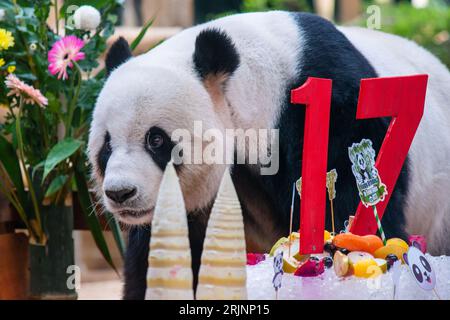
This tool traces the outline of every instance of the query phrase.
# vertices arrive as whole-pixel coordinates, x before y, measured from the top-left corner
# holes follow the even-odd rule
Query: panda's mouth
[[[128,210],[130,209],[118,211],[117,213],[116,213],[123,222],[130,224],[146,224],[151,222],[153,215],[153,211],[154,207],[149,209],[143,210]]]

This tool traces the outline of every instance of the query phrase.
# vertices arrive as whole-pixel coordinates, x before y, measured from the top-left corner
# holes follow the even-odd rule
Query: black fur
[[[123,296],[125,300],[142,300],[145,298],[146,284],[146,277],[148,265],[149,244],[151,231],[143,227],[134,227],[129,232],[128,243],[125,260],[124,271],[124,292]]]
[[[107,132],[105,136],[103,145],[99,152],[97,156],[97,161],[98,167],[102,176],[106,175],[105,174],[106,169],[108,161],[112,153],[111,144],[110,146],[111,138],[109,132]]]
[[[199,34],[196,40],[193,58],[196,71],[202,80],[211,75],[217,75],[221,74],[230,75],[237,69],[240,63],[240,57],[231,38],[224,32],[217,29],[206,29]]]
[[[359,201],[355,179],[351,170],[351,163],[348,157],[348,147],[364,138],[371,139],[377,152],[381,146],[389,124],[389,119],[356,120],[356,111],[361,79],[378,77],[375,70],[363,56],[335,26],[326,20],[311,14],[301,13],[292,13],[304,35],[304,45],[298,79],[287,88],[285,107],[280,118],[278,126],[280,130],[280,169],[277,175],[260,177],[265,189],[272,195],[275,208],[279,208],[278,216],[284,233],[288,233],[290,205],[290,192],[293,183],[300,177],[303,141],[305,106],[290,104],[290,91],[304,84],[308,77],[328,78],[333,80],[332,107],[331,112],[328,169],[338,169],[338,178],[336,186],[337,196],[334,202],[335,210],[335,220],[338,231],[343,229],[344,221],[355,212]],[[383,219],[383,227],[388,237],[395,236],[405,238],[403,207],[407,186],[408,166],[406,162],[403,168]],[[331,230],[330,208],[327,200],[327,210],[326,229]],[[299,216],[294,214],[294,230],[299,229]],[[299,212],[300,201],[297,196],[294,212]]]
[[[115,41],[108,52],[106,56],[105,63],[107,72],[107,76],[119,66],[127,61],[132,57],[132,53],[127,41],[122,37]]]

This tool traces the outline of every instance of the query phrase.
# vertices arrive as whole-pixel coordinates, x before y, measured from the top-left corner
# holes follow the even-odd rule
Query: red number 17
[[[386,117],[392,117],[391,122],[378,155],[376,163],[381,179],[389,192],[384,201],[377,206],[379,216],[382,218],[391,196],[412,142],[423,115],[428,77],[427,74],[401,77],[368,79],[362,79],[356,119],[363,119]],[[309,78],[307,82],[301,87],[292,91],[291,103],[306,105],[302,170],[302,185],[300,229],[301,244],[300,249],[301,254],[321,253],[323,249],[323,234],[325,223],[326,197],[325,193],[327,165],[330,112],[331,104],[332,81],[327,79]],[[375,233],[378,228],[371,208],[366,208],[360,203],[351,229],[353,233],[362,235]],[[342,150],[343,156],[347,155],[347,150]]]

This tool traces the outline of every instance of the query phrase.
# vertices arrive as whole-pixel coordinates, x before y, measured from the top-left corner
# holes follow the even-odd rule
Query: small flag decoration
[[[354,143],[348,150],[349,157],[352,163],[352,172],[355,177],[360,198],[363,204],[367,207],[372,206],[379,232],[385,246],[386,244],[386,237],[383,230],[380,219],[377,212],[376,205],[384,200],[388,192],[386,186],[382,183],[377,169],[375,166],[375,151],[371,140],[364,139],[359,143]]]
[[[272,282],[274,288],[276,292],[276,300],[278,300],[278,293],[282,286],[282,278],[284,274],[283,267],[283,253],[281,250],[274,258],[273,264],[274,272],[274,276]]]
[[[332,234],[334,235],[336,234],[335,229],[334,208],[333,200],[336,198],[336,190],[335,186],[337,181],[338,175],[337,171],[338,170],[334,169],[327,173],[326,184],[329,199],[330,203],[331,212],[332,230]]]

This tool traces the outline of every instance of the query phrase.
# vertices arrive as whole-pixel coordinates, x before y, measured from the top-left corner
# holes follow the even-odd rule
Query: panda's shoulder
[[[271,43],[276,43],[280,38],[290,43],[298,41],[298,26],[293,18],[291,13],[284,11],[271,11],[267,12],[240,13],[228,16],[194,27],[197,32],[206,29],[219,29],[225,32],[240,46],[245,46],[257,41],[264,45],[268,45]]]

